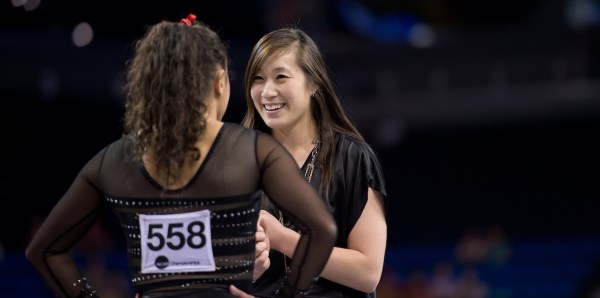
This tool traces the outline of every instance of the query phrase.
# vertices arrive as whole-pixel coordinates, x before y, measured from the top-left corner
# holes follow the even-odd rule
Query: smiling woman
[[[290,129],[308,127],[311,129],[306,132],[314,131],[315,129],[310,113],[305,113],[310,109],[311,99],[315,94],[317,88],[313,82],[309,81],[303,70],[296,62],[296,51],[288,50],[269,59],[259,68],[253,80],[250,93],[255,107],[265,124],[277,133],[281,130],[282,133],[287,135],[291,133]],[[304,158],[297,160],[299,166],[301,166]],[[309,144],[312,149],[314,141]],[[310,151],[309,147],[304,149]]]
[[[300,171],[311,184],[323,197],[335,219],[339,232],[335,247],[318,281],[304,293],[309,297],[372,297],[381,277],[387,236],[385,204],[386,192],[382,168],[376,155],[347,116],[335,91],[323,58],[316,44],[304,31],[296,28],[285,28],[265,34],[255,45],[246,68],[244,84],[248,111],[244,119],[244,125],[272,134],[292,154]],[[291,215],[273,205],[269,197],[265,196],[262,201],[262,208],[259,225],[266,233],[268,239],[257,244],[254,288],[258,297],[272,297],[277,287],[287,275],[289,263],[295,259],[293,252],[300,244],[296,226]]]

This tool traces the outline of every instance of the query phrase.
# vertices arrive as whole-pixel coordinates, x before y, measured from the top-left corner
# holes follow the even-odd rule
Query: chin
[[[274,129],[280,129],[285,127],[285,125],[279,121],[267,120],[269,121],[265,121],[265,123],[269,128]]]

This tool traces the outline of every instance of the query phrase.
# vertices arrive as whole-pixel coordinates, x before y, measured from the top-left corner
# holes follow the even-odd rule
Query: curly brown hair
[[[201,153],[195,146],[197,139],[206,130],[206,120],[203,115],[207,108],[204,102],[214,78],[214,73],[221,67],[227,70],[227,48],[216,33],[204,24],[196,21],[190,26],[180,23],[163,21],[150,27],[142,37],[135,44],[133,59],[127,62],[126,101],[124,119],[124,133],[136,139],[136,157],[139,161],[144,153],[151,153],[156,163],[156,171],[166,178],[167,185],[178,181],[187,156],[191,152],[196,160],[200,158]]]

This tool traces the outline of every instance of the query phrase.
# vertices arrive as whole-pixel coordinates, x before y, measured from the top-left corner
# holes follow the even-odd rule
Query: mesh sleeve
[[[50,212],[46,219],[34,235],[26,250],[26,256],[57,296],[62,297],[78,297],[82,295],[89,297],[96,297],[95,291],[91,287],[81,273],[69,251],[87,232],[96,222],[103,213],[106,207],[103,203],[102,195],[85,179],[86,174],[97,164],[98,156],[89,162],[80,172],[66,192]]]
[[[263,189],[275,205],[287,215],[301,231],[301,236],[292,258],[291,268],[284,286],[298,291],[288,291],[288,293],[296,293],[292,296],[299,296],[303,290],[308,289],[314,280],[322,271],[333,248],[337,233],[337,229],[334,221],[323,200],[304,178],[298,169],[296,163],[286,149],[270,136],[265,134],[259,134],[257,140],[257,155],[262,174]]]

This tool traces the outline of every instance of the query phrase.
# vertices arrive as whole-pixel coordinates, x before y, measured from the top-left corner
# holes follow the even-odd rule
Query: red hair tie
[[[196,15],[192,14],[188,14],[189,15],[185,18],[182,18],[179,22],[188,26],[191,26],[196,20]]]

